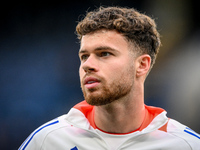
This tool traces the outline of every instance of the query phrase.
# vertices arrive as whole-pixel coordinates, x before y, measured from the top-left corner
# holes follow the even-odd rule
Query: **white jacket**
[[[200,150],[200,135],[195,132],[189,128],[172,119],[166,118],[166,111],[160,108],[148,106],[145,106],[146,110],[145,120],[142,125],[139,129],[133,132],[126,134],[114,134],[104,133],[98,129],[95,125],[93,117],[94,115],[94,107],[89,105],[84,101],[74,106],[68,114],[61,116],[56,119],[49,122],[43,125],[34,131],[24,142],[18,150],[115,150],[180,150]]]

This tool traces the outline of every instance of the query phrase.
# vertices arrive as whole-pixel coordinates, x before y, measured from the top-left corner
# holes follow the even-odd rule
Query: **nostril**
[[[91,68],[87,70],[93,71],[96,69],[93,68]]]
[[[83,68],[85,72],[92,72],[96,70],[94,68],[86,67],[84,68]]]

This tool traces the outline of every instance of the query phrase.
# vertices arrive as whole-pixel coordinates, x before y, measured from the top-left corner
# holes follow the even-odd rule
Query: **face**
[[[80,77],[81,86],[83,93],[85,99],[89,104],[98,106],[108,104],[121,98],[128,95],[133,89],[135,69],[134,68],[134,62],[135,58],[130,50],[128,42],[125,39],[119,32],[113,31],[100,30],[96,32],[88,34],[82,37],[79,55],[81,63],[79,71]]]

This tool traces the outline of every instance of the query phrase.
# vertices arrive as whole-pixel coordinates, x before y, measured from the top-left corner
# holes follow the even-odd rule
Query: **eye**
[[[109,52],[101,52],[100,55],[102,57],[110,56],[112,54]]]
[[[85,55],[81,55],[80,59],[83,61],[88,59],[89,55],[83,54]]]

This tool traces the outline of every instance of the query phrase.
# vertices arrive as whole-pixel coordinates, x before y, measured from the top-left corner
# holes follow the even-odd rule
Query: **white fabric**
[[[158,129],[164,125],[167,121],[166,112],[163,112],[154,118],[152,122],[144,129],[141,131],[137,131],[125,136],[112,135],[112,136],[104,134],[90,126],[89,121],[87,120],[82,112],[74,108],[72,108],[69,113],[47,123],[35,130],[20,147],[19,150],[136,150],[134,149],[141,150],[173,150],[171,149],[180,150],[200,150],[200,135],[199,135],[190,129],[174,120],[170,119],[168,123],[167,132],[162,131]]]
[[[109,148],[107,149],[112,150],[116,150],[119,146],[120,148],[120,145],[130,138],[131,138],[132,134],[117,135],[111,134],[106,133],[101,131],[97,129],[96,128],[97,133],[104,139],[107,144]]]

